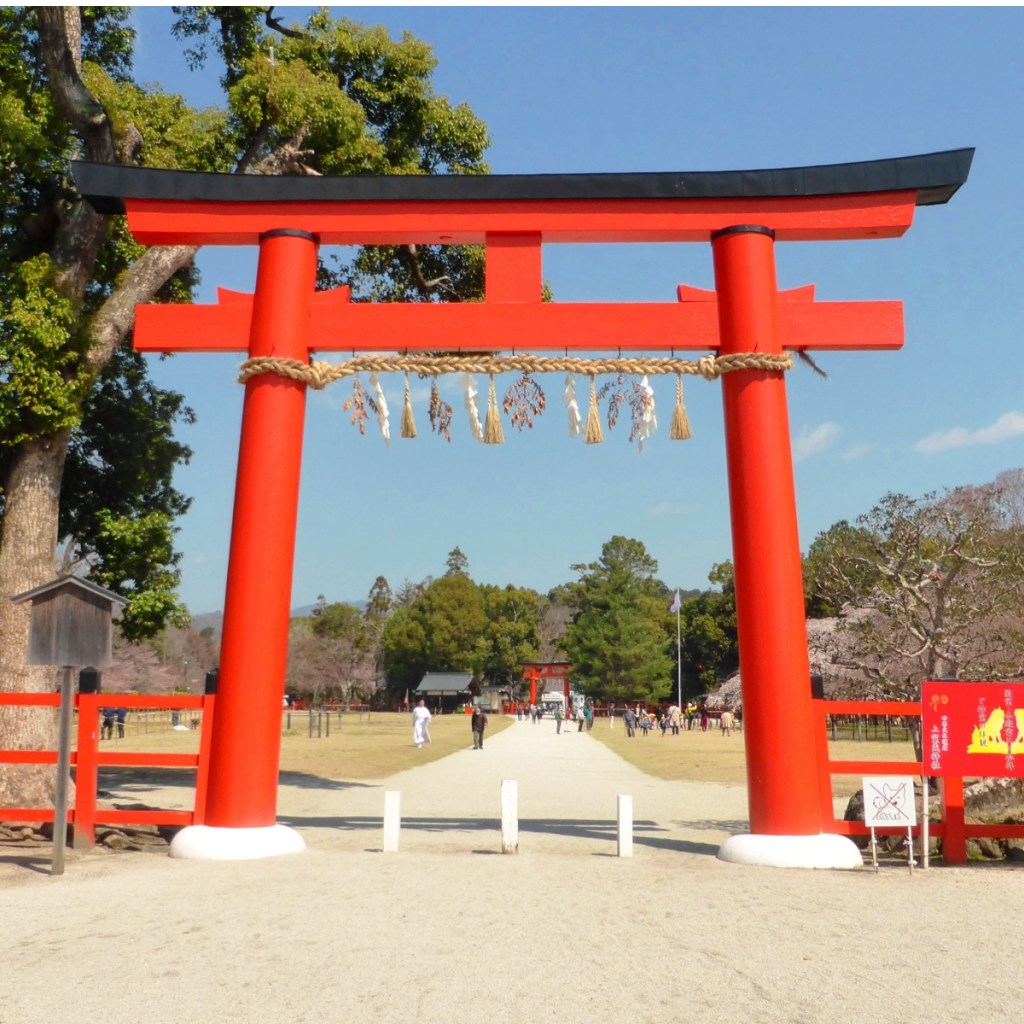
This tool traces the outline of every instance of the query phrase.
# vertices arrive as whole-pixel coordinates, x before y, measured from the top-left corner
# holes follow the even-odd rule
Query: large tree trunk
[[[9,597],[51,580],[54,575],[60,485],[70,432],[21,444],[12,460],[4,485],[5,503],[0,540],[0,690],[8,692],[53,692],[55,669],[48,667],[33,667],[25,665],[29,624],[29,607],[11,605]],[[54,770],[48,766],[0,764],[0,807],[51,807],[54,793]],[[55,749],[56,709],[6,708],[0,716],[0,749]]]

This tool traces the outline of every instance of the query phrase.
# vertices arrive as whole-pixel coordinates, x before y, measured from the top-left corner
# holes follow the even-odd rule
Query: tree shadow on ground
[[[613,844],[617,837],[617,827],[615,821],[576,819],[520,819],[518,825],[519,832],[562,836],[575,839],[603,840]],[[715,856],[720,844],[704,843],[658,835],[669,831],[651,820],[635,820],[633,824],[633,845],[704,855]],[[461,832],[466,833],[492,831],[500,833],[501,823],[499,819],[481,818],[402,817],[401,824],[403,829],[436,833],[449,832]],[[282,815],[278,820],[293,827],[336,829],[342,831],[375,831],[383,828],[382,817],[307,817]]]
[[[159,789],[195,789],[196,768],[143,767],[133,766],[101,766],[98,770],[98,787],[100,791],[115,789],[125,793],[140,794]]]
[[[723,832],[732,834],[749,832],[750,827],[749,820],[745,819],[726,820],[722,819],[704,819],[702,820],[675,820],[671,824],[676,827],[683,829],[695,831],[706,831]]]
[[[102,791],[117,790],[122,794],[140,795],[159,789],[195,789],[196,768],[139,767],[135,766],[100,766],[99,771],[98,789]],[[305,789],[318,789],[338,791],[356,788],[371,788],[374,784],[350,781],[335,780],[304,772],[280,772],[278,784]]]
[[[306,789],[322,789],[338,791],[356,788],[379,788],[380,784],[363,782],[331,779],[305,772],[283,771],[279,773],[279,785],[286,785]]]

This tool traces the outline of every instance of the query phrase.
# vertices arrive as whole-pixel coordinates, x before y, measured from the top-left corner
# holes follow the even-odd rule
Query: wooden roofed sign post
[[[506,176],[273,177],[206,174],[76,163],[77,187],[99,211],[127,214],[130,230],[142,244],[256,245],[260,251],[254,296],[222,292],[218,305],[141,306],[136,313],[135,346],[141,351],[240,351],[249,356],[226,594],[220,677],[205,825],[183,829],[171,849],[175,855],[214,858],[266,856],[303,848],[300,836],[275,822],[279,747],[306,389],[330,378],[311,352],[406,350],[476,353],[527,349],[538,352],[615,351],[614,372],[628,372],[622,354],[695,350],[713,354],[666,372],[697,372],[722,379],[744,711],[751,833],[727,839],[719,854],[726,859],[783,866],[859,867],[861,854],[847,837],[821,833],[798,532],[784,372],[792,363],[787,350],[893,350],[904,342],[901,302],[815,302],[813,286],[781,294],[776,285],[775,242],[900,238],[911,225],[917,206],[946,203],[967,178],[974,150],[863,163],[749,172]],[[713,293],[681,286],[675,303],[543,303],[541,257],[544,243],[694,242],[711,245],[716,287]],[[314,291],[319,244],[485,244],[485,302],[460,304],[350,304],[348,290]],[[517,358],[466,363],[471,373],[521,368]],[[344,372],[374,368],[373,360],[356,361]],[[541,369],[565,368],[556,358]],[[403,368],[397,357],[385,369]]]
[[[125,608],[128,602],[125,598],[86,579],[68,575],[11,597],[12,604],[30,604],[31,613],[26,664],[61,667],[61,695],[54,809],[53,849],[51,871],[53,875],[63,875],[68,813],[68,790],[74,697],[72,683],[72,667],[77,666],[106,667],[112,660],[112,618],[115,607]],[[80,720],[79,729],[87,728],[87,723]]]

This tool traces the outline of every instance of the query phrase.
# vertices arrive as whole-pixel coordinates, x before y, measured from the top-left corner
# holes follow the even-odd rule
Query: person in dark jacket
[[[626,734],[628,738],[632,738],[634,735],[634,729],[636,721],[636,717],[634,711],[627,705],[622,717],[626,728]]]
[[[479,706],[474,708],[471,721],[474,749],[483,749],[483,744],[484,732],[488,721],[488,717]]]
[[[112,739],[115,716],[115,711],[113,708],[105,707],[101,709],[102,722],[101,731],[101,739]]]
[[[125,725],[127,713],[127,708],[123,707],[119,707],[116,711],[116,715],[118,734],[118,738],[124,738],[125,734]]]

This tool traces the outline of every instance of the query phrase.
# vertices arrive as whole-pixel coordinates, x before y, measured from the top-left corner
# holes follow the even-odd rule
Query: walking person
[[[727,736],[731,734],[731,730],[733,725],[733,715],[727,708],[721,713],[720,722],[721,728],[723,735]]]
[[[556,734],[560,734],[563,718],[563,713],[560,705],[556,705],[554,714],[556,725]]]
[[[626,730],[626,734],[627,738],[634,738],[634,727],[636,720],[635,712],[627,705],[623,713],[622,717]]]
[[[118,734],[118,738],[124,738],[125,734],[125,725],[127,713],[127,708],[123,707],[119,707],[116,711],[116,717]]]
[[[672,705],[669,712],[669,723],[674,736],[679,735],[680,727],[680,721],[681,715],[679,705]]]
[[[707,706],[701,706],[700,711],[700,727],[702,732],[707,732],[710,720],[709,712]]]
[[[101,739],[113,739],[113,729],[115,717],[115,710],[112,708],[101,708],[102,721],[101,730]]]
[[[488,721],[488,717],[480,707],[476,705],[472,714],[471,723],[474,749],[483,750],[484,729],[485,731]]]
[[[651,719],[649,714],[644,708],[640,714],[640,725],[642,732],[644,738],[648,738],[649,731],[651,726]]]
[[[594,711],[592,705],[588,704],[585,709],[585,715],[587,731],[591,731],[593,727],[594,717]]]
[[[585,724],[585,714],[582,704],[576,708],[576,718],[578,727],[577,732],[582,732]]]
[[[430,743],[429,725],[432,720],[431,714],[425,705],[425,701],[421,698],[412,712],[414,735],[414,741],[417,747],[421,748],[426,743]]]

